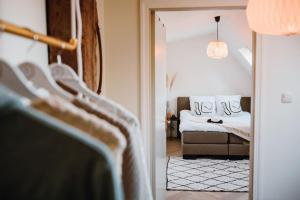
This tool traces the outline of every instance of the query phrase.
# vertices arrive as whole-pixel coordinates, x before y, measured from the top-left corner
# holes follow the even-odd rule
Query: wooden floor
[[[227,192],[197,192],[177,191],[167,191],[166,194],[166,199],[169,200],[247,200],[248,198],[248,193],[241,193],[237,192],[233,193]],[[181,156],[182,154],[181,147],[181,143],[179,139],[173,138],[175,139],[168,139],[167,142],[167,155],[170,156]]]

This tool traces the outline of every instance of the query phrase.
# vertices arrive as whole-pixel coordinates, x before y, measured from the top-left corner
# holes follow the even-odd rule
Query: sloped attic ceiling
[[[249,73],[251,73],[251,63],[249,63],[249,59],[244,58],[250,55],[242,55],[247,49],[252,51],[252,33],[247,23],[246,14],[245,10],[200,10],[198,11],[166,11],[157,13],[166,27],[167,33],[167,42],[172,42],[186,39],[197,36],[202,36],[215,33],[216,35],[216,23],[214,20],[214,16],[221,16],[221,20],[219,24],[219,38],[227,43],[229,49],[229,53],[233,55],[240,64],[246,68]]]

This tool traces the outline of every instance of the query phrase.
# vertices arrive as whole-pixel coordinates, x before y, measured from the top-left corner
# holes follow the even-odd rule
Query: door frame
[[[140,63],[141,67],[140,72],[140,113],[141,127],[144,134],[143,137],[145,148],[146,158],[148,170],[151,179],[153,192],[155,197],[155,159],[152,159],[155,152],[152,135],[155,130],[155,120],[153,115],[155,106],[152,99],[153,89],[153,77],[150,75],[153,73],[151,57],[151,49],[152,45],[151,36],[151,13],[157,11],[191,10],[224,9],[245,9],[247,5],[247,0],[227,0],[226,2],[221,0],[157,0],[141,0],[140,5]],[[260,111],[261,100],[260,102],[261,84],[260,80],[261,74],[261,70],[262,36],[253,32],[253,55],[252,78],[252,122],[253,134],[251,139],[250,154],[250,172],[249,195],[249,200],[258,198],[259,168],[259,145]]]

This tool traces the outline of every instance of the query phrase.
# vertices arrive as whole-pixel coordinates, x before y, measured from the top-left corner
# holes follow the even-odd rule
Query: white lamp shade
[[[264,34],[277,35],[289,35],[300,34],[300,0],[249,0],[247,8],[247,16],[249,25],[251,29],[258,33]]]
[[[228,56],[228,48],[226,43],[222,41],[216,40],[218,41],[211,41],[208,45],[207,52],[207,56],[214,59],[220,59],[224,58]]]

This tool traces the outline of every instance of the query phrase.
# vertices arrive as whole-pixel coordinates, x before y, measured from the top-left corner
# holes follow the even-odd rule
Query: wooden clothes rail
[[[10,33],[37,41],[48,44],[48,45],[59,48],[64,50],[68,50],[72,51],[76,49],[77,47],[77,39],[73,38],[71,38],[69,42],[66,42],[57,38],[34,32],[27,28],[22,27],[0,20],[0,31],[2,31]]]

